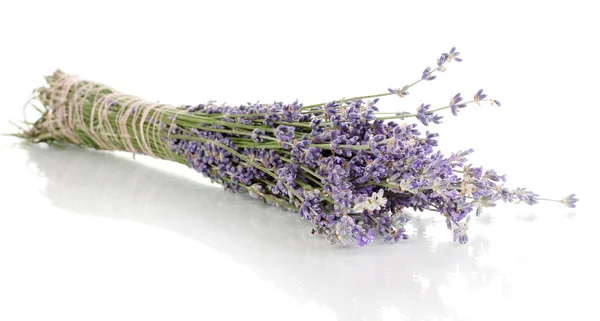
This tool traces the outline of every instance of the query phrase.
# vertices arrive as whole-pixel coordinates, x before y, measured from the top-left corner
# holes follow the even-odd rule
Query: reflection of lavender
[[[399,306],[401,314],[426,317],[450,317],[455,315],[454,308],[444,305],[439,293],[440,286],[448,284],[448,273],[459,272],[474,283],[489,282],[496,273],[478,266],[475,258],[489,247],[486,238],[479,237],[471,242],[474,253],[468,254],[469,248],[446,243],[434,244],[431,239],[423,235],[430,223],[417,217],[411,221],[417,232],[405,246],[390,246],[378,243],[365,250],[351,247],[331,247],[323,242],[312,242],[310,233],[306,233],[307,226],[298,222],[301,218],[284,214],[244,196],[229,195],[218,188],[208,187],[193,181],[139,164],[132,160],[106,153],[70,148],[63,150],[33,146],[28,148],[30,160],[48,180],[44,193],[55,206],[82,214],[129,220],[170,230],[210,246],[252,269],[263,279],[274,284],[302,303],[312,300],[332,308],[337,314],[339,320],[376,319],[381,310],[391,306]],[[423,286],[426,279],[429,287]]]
[[[101,84],[83,80],[58,71],[47,79],[48,86],[37,90],[36,97],[44,107],[41,118],[17,136],[36,142],[66,142],[97,149],[126,151],[174,161],[188,166],[229,190],[244,193],[268,203],[294,212],[313,225],[312,233],[324,235],[333,243],[356,243],[361,246],[369,244],[378,235],[386,241],[407,240],[405,209],[437,211],[445,218],[448,228],[454,231],[454,241],[468,243],[468,220],[471,213],[480,214],[484,208],[494,206],[496,201],[521,202],[532,205],[542,198],[525,188],[511,189],[504,186],[505,178],[492,171],[471,165],[466,158],[473,150],[461,151],[446,156],[437,151],[437,134],[428,132],[422,135],[415,124],[383,122],[389,120],[417,119],[422,125],[439,124],[443,117],[437,113],[448,108],[454,116],[470,104],[489,103],[500,107],[500,102],[479,91],[467,102],[459,93],[450,98],[448,105],[436,108],[423,102],[414,113],[404,112],[382,113],[377,106],[380,97],[392,95],[404,98],[417,83],[431,81],[453,61],[460,62],[459,52],[454,48],[438,56],[437,67],[427,67],[416,82],[379,94],[362,96],[305,106],[298,102],[249,103],[241,106],[218,105],[213,100],[203,104],[176,107],[147,101],[118,92]],[[572,208],[577,199],[572,195],[559,202]]]

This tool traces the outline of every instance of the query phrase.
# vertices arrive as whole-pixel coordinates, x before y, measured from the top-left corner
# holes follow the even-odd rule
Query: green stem
[[[545,201],[549,201],[561,203],[563,202],[560,200],[551,199],[543,198],[536,198],[538,200]]]
[[[354,100],[365,99],[381,97],[393,95],[395,95],[389,92],[385,92],[387,93],[383,93],[371,95],[358,96],[349,98],[345,98],[341,100],[337,101],[340,102],[344,102]],[[302,109],[306,109],[325,105],[328,102],[324,102],[324,103],[308,105],[307,106],[303,106]],[[418,80],[405,87],[405,90],[407,90],[424,80],[423,78],[422,78]],[[430,75],[437,71],[437,69],[435,68],[429,72],[428,75]]]
[[[376,118],[379,120],[400,119],[408,118],[413,117],[417,117],[417,114],[403,114],[405,115],[400,115],[381,117]],[[446,106],[441,107],[425,112],[425,114],[432,114],[438,111],[444,110],[450,108],[451,108],[451,104]],[[469,105],[470,104],[475,103],[474,99],[473,101],[464,102],[463,104]],[[488,99],[484,100],[480,100],[483,101],[488,101]]]

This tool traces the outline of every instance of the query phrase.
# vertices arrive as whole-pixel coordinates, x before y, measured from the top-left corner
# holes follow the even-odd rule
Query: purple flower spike
[[[572,208],[576,208],[575,203],[580,200],[578,199],[577,199],[575,194],[571,194],[561,200],[560,202],[566,206],[567,207]]]
[[[428,125],[430,121],[429,116],[425,114],[426,112],[431,106],[430,104],[421,104],[417,109],[417,117],[424,125],[428,126]]]
[[[457,52],[455,47],[454,47],[446,54],[447,58],[447,61],[450,62],[453,60],[457,61],[458,62],[462,62],[462,58],[457,57],[461,54],[458,52]]]
[[[458,114],[459,108],[463,108],[466,107],[466,104],[460,104],[460,103],[463,99],[460,93],[458,93],[452,98],[451,99],[449,103],[451,110],[452,114],[455,116],[459,115]]]
[[[446,68],[444,65],[447,61],[447,55],[445,54],[443,54],[438,58],[437,63],[437,70],[443,72],[447,69]]]
[[[363,247],[367,245],[373,241],[375,237],[375,233],[373,229],[370,229],[366,231],[358,229],[358,227],[357,226],[356,237],[356,241],[359,246]]]
[[[430,81],[436,79],[437,76],[431,74],[431,69],[432,68],[428,67],[423,71],[421,80],[426,80]]]
[[[440,124],[443,117],[437,114],[433,114],[429,112],[428,111],[431,106],[430,104],[421,104],[417,109],[416,117],[422,123],[428,127],[429,123]],[[398,114],[401,115],[403,114]]]
[[[444,65],[445,63],[453,61],[461,62],[462,58],[458,57],[461,53],[457,52],[455,47],[454,47],[447,53],[442,53],[440,57],[438,58],[437,63],[437,70],[442,72],[446,70],[446,68]]]
[[[539,195],[530,191],[528,191],[524,188],[517,188],[514,193],[514,197],[515,197],[519,200],[517,201],[521,201],[529,205],[533,205],[537,203],[538,203],[538,199]]]
[[[264,135],[265,135],[265,131],[261,130],[257,128],[253,130],[252,135],[251,137],[253,141],[259,143],[263,142],[263,139],[259,136]]]
[[[487,98],[487,95],[485,94],[483,94],[483,89],[480,89],[474,96],[474,102],[476,102],[479,106],[480,104],[480,102],[486,98]]]
[[[431,118],[431,122],[435,123],[433,124],[438,124],[442,123],[441,119],[443,119],[443,116],[441,116],[437,114],[433,114]]]
[[[388,88],[388,91],[392,94],[394,94],[402,98],[403,97],[407,96],[410,93],[406,90],[408,89],[408,85],[401,88],[391,89],[393,88]]]

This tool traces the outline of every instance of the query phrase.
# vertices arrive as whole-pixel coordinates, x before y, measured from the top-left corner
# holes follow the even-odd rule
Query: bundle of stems
[[[392,95],[404,98],[417,83],[434,80],[453,61],[461,61],[458,52],[454,48],[440,55],[435,66],[426,68],[419,79],[407,85],[381,93],[309,105],[278,102],[229,106],[212,101],[197,105],[175,106],[151,102],[119,92],[107,86],[66,74],[59,70],[46,78],[47,86],[36,89],[31,104],[42,114],[37,121],[25,125],[16,136],[31,142],[52,144],[67,143],[89,148],[129,152],[177,162],[186,165],[228,189],[246,194],[270,204],[295,212],[313,225],[312,234],[324,235],[333,243],[367,245],[379,235],[389,242],[408,238],[404,225],[411,219],[406,209],[417,211],[431,210],[441,213],[457,242],[468,243],[468,224],[472,213],[478,216],[484,208],[495,206],[497,201],[534,204],[541,200],[555,201],[572,208],[577,200],[574,194],[558,200],[544,199],[524,188],[505,188],[505,176],[468,163],[467,157],[473,150],[459,151],[447,156],[436,150],[438,135],[428,131],[422,136],[415,122],[405,122],[412,119],[426,126],[439,123],[443,117],[437,113],[447,109],[456,116],[467,105],[485,103],[500,107],[500,101],[490,98],[480,90],[468,102],[459,94],[454,95],[446,106],[432,109],[430,105],[422,104],[413,112],[381,113],[376,105],[380,97]]]

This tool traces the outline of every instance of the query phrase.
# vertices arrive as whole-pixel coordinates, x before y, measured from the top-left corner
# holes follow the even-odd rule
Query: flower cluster
[[[435,211],[444,217],[457,242],[468,242],[468,224],[472,214],[479,216],[485,208],[494,207],[498,201],[533,204],[541,200],[538,195],[523,188],[511,189],[505,186],[505,176],[469,163],[467,157],[473,150],[459,151],[446,156],[437,150],[437,134],[428,132],[422,134],[416,123],[406,123],[405,119],[414,118],[424,125],[439,124],[442,118],[437,112],[448,108],[454,115],[471,103],[487,102],[500,107],[499,101],[490,98],[480,90],[466,103],[460,93],[453,96],[447,106],[432,109],[430,104],[421,104],[414,114],[403,111],[387,117],[378,108],[379,97],[395,94],[403,98],[417,82],[436,80],[435,71],[445,71],[448,63],[462,60],[453,47],[437,59],[436,67],[427,67],[415,83],[377,95],[359,97],[306,106],[296,101],[290,104],[281,102],[248,104],[236,106],[218,105],[214,102],[170,109],[162,114],[147,113],[153,117],[164,116],[158,124],[147,123],[160,128],[160,144],[154,142],[147,144],[158,152],[161,144],[169,149],[162,157],[183,163],[230,190],[244,193],[268,203],[294,212],[312,224],[314,234],[324,235],[333,243],[367,245],[378,235],[387,241],[396,241],[408,238],[405,227],[410,218],[406,210],[421,211]],[[558,201],[569,207],[575,207],[575,194]],[[107,112],[118,113],[125,105],[120,102]],[[128,126],[137,128],[136,118],[132,116]]]
[[[191,137],[171,140],[171,149],[189,160],[194,168],[213,180],[235,191],[245,191],[266,202],[295,211],[303,218],[314,223],[314,233],[326,235],[332,242],[367,244],[378,234],[389,240],[406,239],[404,224],[409,220],[404,210],[408,208],[416,211],[433,210],[444,216],[449,228],[453,230],[455,241],[467,243],[467,226],[471,212],[480,215],[484,208],[496,206],[496,201],[536,203],[538,195],[522,188],[511,190],[504,186],[505,178],[492,170],[485,170],[468,163],[467,157],[473,150],[456,152],[447,157],[435,150],[437,134],[428,132],[422,136],[416,124],[386,122],[377,118],[377,99],[370,101],[356,99],[330,102],[307,109],[297,102],[287,105],[282,103],[245,105],[236,107],[222,106],[208,106],[193,111],[199,115],[221,115],[221,122],[239,123],[250,125],[260,123],[268,126],[243,133],[242,127],[231,134],[212,132],[210,128],[225,128],[226,124],[212,125],[194,134],[187,132],[185,128],[176,128],[177,136]],[[396,118],[414,117],[425,125],[440,123],[442,117],[430,110],[430,104],[420,104],[415,114],[399,113]],[[447,107],[455,115],[469,103],[479,103],[488,99],[480,89],[471,102],[464,102],[460,93],[452,97]],[[439,67],[452,60],[461,61],[454,49],[437,60]],[[408,94],[406,86],[399,89],[389,89],[390,93],[403,96]],[[421,80],[433,80],[432,69],[426,68]],[[571,197],[561,201],[568,206],[573,206],[575,199]],[[198,147],[191,148],[191,141],[198,142]],[[500,105],[496,100],[490,100],[493,104]]]

